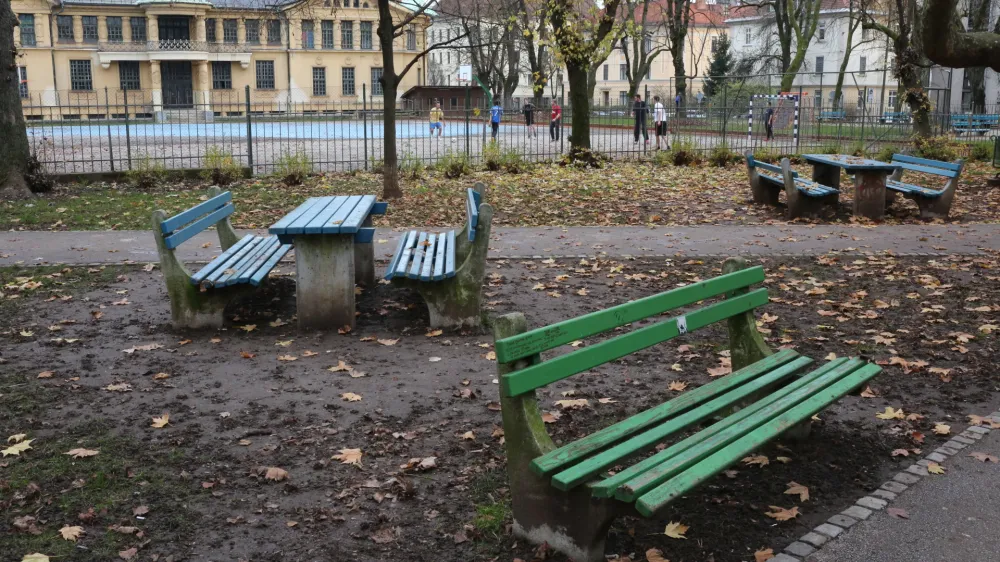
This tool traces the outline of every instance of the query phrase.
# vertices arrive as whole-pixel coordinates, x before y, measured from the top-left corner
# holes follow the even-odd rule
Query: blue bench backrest
[[[174,249],[197,234],[218,222],[225,219],[234,212],[231,192],[227,191],[174,216],[161,223],[161,233],[164,237],[164,243],[168,249]]]
[[[481,203],[481,194],[472,188],[468,188],[466,200],[467,213],[469,226],[468,231],[468,238],[470,242],[474,242],[476,229],[478,225],[479,213],[479,207]]]
[[[892,158],[892,163],[899,164],[901,168],[917,172],[931,174],[951,178],[957,177],[961,170],[961,165],[956,163],[946,162],[921,158],[900,154],[894,154]]]
[[[760,168],[776,173],[780,175],[784,173],[780,166],[759,161],[756,160],[753,156],[748,154],[747,157],[748,163],[751,167]],[[798,178],[798,173],[793,170],[792,173],[792,178]]]

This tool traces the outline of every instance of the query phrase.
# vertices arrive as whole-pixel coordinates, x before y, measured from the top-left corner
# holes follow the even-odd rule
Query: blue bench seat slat
[[[267,239],[264,237],[255,237],[246,246],[234,255],[225,263],[214,271],[209,273],[202,281],[202,283],[213,286],[219,283],[221,279],[229,275],[238,271],[248,259],[250,259],[262,250],[261,245]]]
[[[889,189],[902,193],[918,194],[924,197],[935,198],[942,196],[945,190],[938,190],[901,182],[894,180],[887,180],[886,187]]]
[[[445,256],[449,248],[448,243],[448,237],[447,233],[440,233],[438,236],[438,243],[434,259],[433,275],[431,280],[435,281],[439,281],[445,278],[444,276]],[[455,248],[450,248],[453,253]]]
[[[394,254],[392,259],[389,264],[387,271],[384,277],[387,281],[393,278],[398,264],[402,257],[403,251],[409,234],[403,234],[400,239],[397,249]]]
[[[784,181],[782,178],[766,174],[758,173],[758,176],[762,179],[782,186],[784,185]]]
[[[838,193],[840,190],[811,181],[796,178],[795,180],[796,188],[805,195],[813,197],[822,197]]]
[[[426,255],[429,234],[425,232],[420,232],[418,238],[417,243],[412,252],[412,259],[407,277],[412,278],[417,278],[421,269],[423,259]]]
[[[925,166],[901,162],[893,162],[901,168],[906,170],[951,178],[958,176],[958,171],[956,170],[946,169],[938,167]]]
[[[213,275],[210,279],[215,287],[224,287],[230,284],[233,279],[238,276],[240,272],[256,259],[259,255],[267,250],[269,245],[278,241],[272,237],[260,237],[256,242],[253,248],[238,261],[230,267],[223,271],[217,276]]]
[[[251,278],[249,281],[252,286],[259,286],[262,281],[272,271],[275,266],[291,249],[293,245],[287,244],[283,244],[274,252],[269,260],[263,264]]]
[[[232,198],[231,192],[226,191],[174,216],[167,219],[161,223],[161,233],[168,234],[201,216],[216,210],[230,202]]]
[[[356,233],[361,227],[366,218],[370,213],[376,202],[375,195],[366,195],[364,196],[358,196],[358,200],[354,203],[352,210],[342,219],[342,222],[332,226],[336,226],[336,232],[343,233]],[[329,233],[329,227],[325,227],[322,233]],[[335,222],[340,217],[334,217]]]
[[[468,190],[466,202],[468,219],[468,237],[470,242],[475,241],[475,232],[478,225],[479,211],[479,207],[476,201],[476,195],[478,195],[475,190],[470,188]]]
[[[318,213],[313,216],[309,222],[300,228],[300,233],[309,234],[317,234],[321,233],[326,225],[333,221],[337,214],[343,211],[344,207],[350,204],[351,197],[336,197]]]
[[[421,268],[419,277],[421,281],[430,281],[431,279],[432,269],[436,255],[437,244],[440,237],[436,234],[432,233],[428,235],[428,244],[425,249],[422,268]]]
[[[164,243],[168,249],[174,249],[197,234],[214,224],[224,219],[233,213],[234,207],[230,204],[225,205],[200,219],[164,238]]]
[[[398,262],[393,276],[397,276],[401,277],[405,276],[416,244],[418,235],[417,231],[410,231],[406,237],[406,242],[403,249],[400,260]]]
[[[268,250],[259,255],[257,259],[241,271],[233,280],[236,284],[249,283],[252,278],[259,272],[264,271],[266,275],[270,268],[264,270],[265,264],[270,262],[274,254],[279,251],[282,246],[292,246],[279,243],[273,244],[269,244]]]
[[[246,282],[249,278],[267,259],[270,255],[280,244],[276,237],[267,237],[260,245],[260,251],[255,254],[252,258],[247,260],[231,274],[224,276],[217,286],[224,287],[239,284]]]
[[[239,259],[235,256],[240,255],[241,251],[245,253],[244,248],[256,238],[253,234],[248,234],[241,239],[234,245],[207,264],[191,277],[192,284],[197,285],[206,277],[221,266],[231,260]]]
[[[447,239],[448,251],[446,252],[446,256],[444,276],[446,278],[450,278],[456,276],[455,255],[455,243],[456,235],[454,230],[448,232]]]

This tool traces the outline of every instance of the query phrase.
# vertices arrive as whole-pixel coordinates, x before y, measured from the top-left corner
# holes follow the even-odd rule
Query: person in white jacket
[[[667,138],[668,132],[667,119],[664,106],[659,96],[654,96],[654,108],[653,113],[656,142],[656,150],[660,149],[661,138],[663,136],[667,151],[670,149],[669,142]]]

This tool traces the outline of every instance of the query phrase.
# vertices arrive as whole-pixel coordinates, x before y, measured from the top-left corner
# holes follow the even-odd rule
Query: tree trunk
[[[978,113],[985,112],[986,98],[985,67],[976,67],[966,69],[966,74],[969,80],[971,93],[970,108],[973,113]]]
[[[379,0],[378,5],[379,11],[378,34],[381,44],[383,75],[383,187],[382,198],[387,199],[401,198],[403,194],[398,182],[398,159],[396,143],[395,114],[396,108],[395,104],[399,77],[395,74],[394,59],[394,26],[388,0]]]
[[[914,135],[921,137],[927,137],[931,135],[931,129],[929,115],[930,109],[930,102],[921,82],[920,67],[912,62],[900,62],[901,57],[897,57],[899,68],[899,79],[904,92],[905,100],[910,109],[912,117]]]
[[[589,70],[587,66],[567,63],[567,76],[570,92],[571,125],[570,144],[573,149],[591,149],[589,131],[590,120],[589,103],[590,89]]]
[[[675,76],[675,92],[681,96],[681,105],[684,106],[686,99],[686,82],[687,78],[685,70],[684,55],[684,46],[683,43],[673,51],[673,61]]]
[[[0,200],[21,199],[33,197],[24,177],[29,155],[29,148],[19,92],[19,80],[16,57],[17,51],[14,45],[13,32],[17,20],[8,0],[0,10],[0,68],[5,79],[0,88],[0,138],[5,139],[0,145]]]

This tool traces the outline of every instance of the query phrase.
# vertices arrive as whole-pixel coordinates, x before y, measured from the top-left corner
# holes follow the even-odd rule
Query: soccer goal
[[[762,128],[764,125],[763,121],[769,101],[774,110],[774,117],[773,130],[778,132],[791,130],[794,145],[798,146],[800,105],[799,96],[794,94],[780,94],[774,95],[759,94],[751,96],[748,115],[748,127],[747,140],[752,146],[755,111],[760,117]]]

